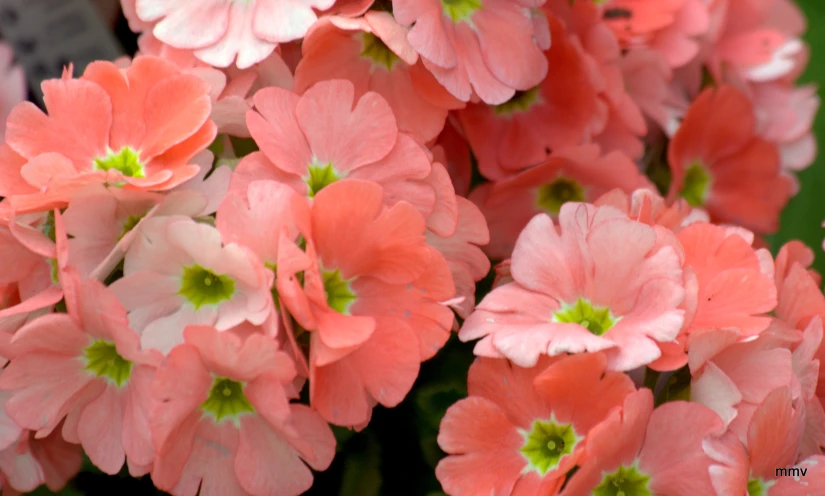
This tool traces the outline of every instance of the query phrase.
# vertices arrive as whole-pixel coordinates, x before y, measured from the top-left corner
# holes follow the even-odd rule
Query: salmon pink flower
[[[694,223],[681,230],[677,235],[685,253],[685,263],[697,277],[698,285],[697,307],[690,323],[690,329],[737,329],[742,339],[754,336],[769,326],[772,319],[765,314],[775,308],[777,300],[773,261],[767,249],[753,249],[753,234],[741,229],[731,229],[706,223]]]
[[[704,404],[718,413],[729,430],[740,437],[744,442],[750,421],[757,408],[774,389],[790,385],[795,378],[791,351],[787,346],[787,329],[779,322],[761,334],[758,338],[738,343],[736,329],[709,330],[692,337],[688,344],[692,378],[690,391],[692,400]],[[800,392],[798,383],[794,391],[794,397],[799,397]]]
[[[6,411],[16,423],[42,437],[53,431],[63,418],[62,436],[68,441],[81,444],[94,464],[108,474],[118,473],[127,457],[132,475],[144,475],[155,457],[147,431],[147,400],[156,365],[161,356],[140,350],[138,335],[128,327],[126,313],[112,293],[97,281],[82,282],[78,274],[72,269],[63,280],[65,302],[69,314],[51,314],[38,318],[18,331],[11,340],[12,360],[0,377],[0,389],[15,392],[6,404]]]
[[[514,282],[497,287],[484,298],[459,332],[461,341],[483,338],[475,347],[476,355],[508,358],[519,366],[533,366],[541,355],[604,351],[608,358],[608,368],[612,370],[630,370],[658,359],[662,355],[658,344],[674,341],[683,325],[685,311],[680,308],[686,296],[681,255],[670,239],[658,237],[656,228],[629,219],[616,209],[569,202],[560,208],[558,231],[548,214],[535,216],[520,235],[513,252],[511,270]]]
[[[700,48],[696,38],[706,33],[711,23],[707,5],[701,0],[669,0],[652,2],[643,0],[609,0],[602,3],[603,17],[621,42],[624,48],[632,50],[638,47],[649,47],[662,54],[672,67],[679,67],[685,65],[698,55]]]
[[[12,109],[18,104],[26,100],[27,94],[26,80],[25,75],[21,67],[17,65],[13,65],[14,54],[10,46],[4,43],[0,42],[0,144],[5,142],[4,138],[7,118]]]
[[[608,419],[592,429],[587,442],[587,459],[570,479],[562,492],[561,496],[576,496],[586,494],[619,494],[632,495],[665,494],[676,496],[709,495],[714,493],[708,469],[713,461],[703,451],[703,440],[722,433],[722,422],[714,412],[700,404],[679,401],[666,403],[654,410],[652,394],[649,389],[642,389],[626,397],[621,411],[615,410]]]
[[[9,116],[6,138],[11,159],[0,164],[0,195],[10,197],[11,206],[19,212],[47,210],[52,207],[65,207],[72,194],[88,183],[108,183],[121,185],[128,189],[161,191],[171,189],[196,175],[201,168],[189,161],[215,138],[215,125],[209,118],[211,108],[208,85],[196,77],[185,75],[171,63],[152,57],[138,57],[128,69],[122,70],[110,62],[92,63],[81,78],[53,80],[42,83],[48,116],[27,101],[18,105]]]
[[[602,156],[598,146],[591,144],[565,150],[552,156],[541,164],[512,177],[491,183],[482,184],[471,193],[470,199],[479,206],[486,218],[492,234],[490,243],[485,250],[490,257],[496,260],[503,260],[510,256],[519,233],[536,214],[541,213],[557,216],[565,203],[569,201],[593,201],[614,188],[619,188],[629,193],[639,188],[653,188],[652,184],[640,173],[636,165],[623,154],[615,152]]]
[[[650,225],[659,225],[673,232],[677,233],[686,226],[696,222],[709,222],[706,213],[700,210],[694,209],[682,198],[669,205],[658,193],[651,189],[640,189],[635,191],[630,195],[619,189],[615,189],[598,198],[594,203],[597,206],[609,206],[618,209],[627,214],[629,218]]]
[[[262,334],[251,334],[243,340],[231,332],[221,332],[209,327],[189,326],[184,333],[184,343],[174,348],[159,369],[153,386],[150,424],[152,439],[158,454],[152,473],[152,480],[158,488],[182,496],[236,496],[298,495],[309,489],[313,480],[309,466],[316,470],[326,470],[335,454],[335,439],[329,427],[316,412],[303,405],[291,404],[285,390],[295,375],[294,365],[286,354],[278,350],[275,342]]]
[[[461,101],[469,101],[474,93],[487,104],[500,104],[512,98],[516,91],[526,91],[539,84],[548,72],[548,64],[541,51],[550,45],[536,41],[543,39],[541,30],[536,30],[529,7],[518,0],[464,0],[445,2],[438,0],[392,0],[393,15],[402,26],[412,26],[407,37],[411,46],[419,53],[425,66],[448,91]],[[536,7],[543,1],[532,1],[529,6]]]
[[[742,441],[729,433],[718,439],[711,438],[706,441],[704,450],[715,462],[710,467],[710,474],[716,493],[722,495],[745,494],[757,496],[804,496],[815,494],[811,489],[820,489],[825,481],[825,456],[812,456],[798,461],[799,445],[804,425],[804,409],[794,403],[791,392],[786,386],[772,390],[757,408],[748,426],[746,438]],[[777,469],[793,468],[804,469],[802,477],[779,477]]]
[[[418,59],[418,55],[407,40],[407,29],[400,27],[389,12],[369,11],[360,19],[347,19],[335,17],[324,18],[311,28],[302,44],[303,57],[295,72],[295,90],[299,95],[320,81],[335,79],[347,79],[355,86],[355,98],[359,99],[369,91],[376,92],[387,100],[397,120],[399,130],[410,134],[423,143],[434,139],[443,128],[449,110],[462,105],[443,89]]]
[[[124,259],[124,277],[114,282],[111,287],[129,313],[130,326],[140,334],[142,346],[167,352],[182,341],[184,328],[189,324],[210,325],[225,331],[247,320],[256,326],[262,324],[272,312],[272,301],[269,289],[272,285],[272,273],[248,248],[232,243],[224,243],[218,230],[209,225],[181,216],[151,218],[143,223],[139,238],[133,242]]]
[[[813,122],[820,104],[815,87],[807,86],[796,88],[777,83],[754,84],[751,90],[757,120],[757,131],[760,136],[778,146],[783,171],[801,171],[813,163],[817,150],[816,140],[812,131]]]
[[[152,33],[160,40],[176,48],[194,50],[194,54],[201,60],[216,67],[227,67],[234,63],[241,69],[247,68],[267,58],[280,43],[300,39],[317,19],[316,10],[323,10],[332,6],[336,0],[256,0],[251,2],[224,0],[204,4],[195,0],[169,4],[162,0],[134,0],[135,27],[152,25]]]
[[[578,145],[588,138],[592,121],[599,110],[599,87],[593,83],[593,70],[577,38],[568,34],[559,19],[551,17],[549,21],[553,42],[546,55],[548,65],[554,69],[539,85],[526,91],[519,91],[507,102],[497,105],[471,103],[457,114],[478,162],[479,171],[488,179],[499,180],[545,161],[549,153]],[[564,78],[554,75],[564,73]]]
[[[606,360],[602,354],[583,354],[563,358],[543,359],[532,369],[524,369],[510,365],[506,360],[478,358],[469,370],[468,383],[469,397],[451,406],[442,421],[438,438],[439,446],[449,454],[437,465],[436,474],[446,493],[456,496],[487,494],[505,495],[516,494],[557,494],[569,470],[586,460],[586,439],[590,430],[604,420],[613,409],[620,407],[626,397],[636,389],[626,374],[605,371]]]
[[[232,179],[231,189],[244,190],[251,181],[263,179],[275,180],[288,184],[301,194],[311,198],[326,186],[347,177],[374,181],[382,185],[389,205],[401,198],[414,203],[425,217],[431,213],[435,202],[435,191],[423,181],[431,174],[432,163],[428,153],[413,137],[398,131],[395,118],[387,102],[378,93],[368,92],[356,101],[353,83],[342,80],[320,82],[300,96],[279,88],[265,88],[254,95],[257,112],[248,112],[247,120],[250,131],[261,150],[245,157],[237,167]]]
[[[756,122],[752,105],[744,94],[730,86],[723,86],[718,89],[709,89],[703,92],[691,106],[670,144],[668,158],[673,177],[668,198],[684,197],[692,206],[706,208],[713,221],[734,223],[762,234],[777,230],[779,213],[792,195],[792,182],[781,174],[779,154],[777,148],[756,134]]]
[[[43,484],[52,492],[59,493],[80,471],[83,461],[83,455],[80,445],[66,442],[57,431],[44,438],[37,438],[32,431],[24,430],[10,445],[0,451],[0,491],[11,496],[34,491]]]
[[[305,252],[282,237],[279,252],[277,286],[280,299],[302,328],[310,331],[310,402],[325,419],[338,425],[351,426],[366,424],[375,403],[394,407],[404,398],[417,376],[420,362],[434,355],[448,339],[454,316],[444,302],[454,297],[455,289],[447,262],[436,249],[426,244],[424,219],[411,205],[402,201],[390,207],[382,207],[383,192],[377,184],[346,178],[329,186],[316,195],[310,210],[304,198],[292,205],[296,218],[303,219],[302,234],[307,243]],[[296,275],[304,272],[302,281]]]

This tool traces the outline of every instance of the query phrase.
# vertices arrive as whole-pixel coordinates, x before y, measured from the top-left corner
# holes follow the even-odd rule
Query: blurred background
[[[310,495],[372,496],[379,494],[397,496],[411,495],[442,496],[433,472],[435,465],[442,455],[436,443],[438,424],[447,406],[466,395],[465,372],[472,360],[472,345],[462,344],[453,339],[436,358],[424,363],[416,386],[407,399],[396,409],[377,408],[368,430],[358,433],[338,429],[339,453],[329,471],[317,475]],[[133,55],[137,48],[136,37],[121,14],[119,0],[0,0],[0,35],[15,49],[15,57],[29,76],[30,100],[39,102],[39,82],[44,79],[59,77],[68,63],[75,63],[74,73],[78,75],[89,61]],[[822,223],[825,218],[825,154],[820,154],[815,164],[800,174],[801,190],[784,211],[779,232],[767,239],[775,250],[790,239],[799,239],[816,250],[815,269],[825,274],[825,253],[821,250],[825,232]],[[87,462],[81,474],[60,494],[66,496],[89,495],[159,495],[147,478],[140,480],[131,479],[125,472],[118,476],[106,476]],[[825,29],[820,28],[825,22],[825,0],[797,0],[810,22],[806,38],[811,48],[811,61],[801,82],[819,84],[825,81]],[[819,112],[814,128],[822,151],[825,146],[825,113]],[[488,292],[491,280],[479,284],[479,293]],[[30,494],[45,495],[54,493],[42,488]]]

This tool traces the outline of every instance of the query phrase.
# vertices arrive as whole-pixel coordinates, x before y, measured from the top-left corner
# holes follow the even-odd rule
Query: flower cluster
[[[819,103],[814,89],[795,84],[806,63],[804,19],[789,0],[213,0],[122,0],[123,13],[140,40],[135,58],[98,62],[42,84],[44,110],[24,101],[24,83],[8,49],[0,49],[0,489],[60,488],[79,471],[83,452],[103,473],[150,477],[156,487],[177,496],[287,496],[305,493],[337,453],[332,426],[359,431],[369,427],[375,408],[397,406],[411,393],[422,363],[434,357],[452,337],[475,342],[467,396],[444,414],[437,443],[446,454],[434,472],[448,495],[802,495],[825,485],[825,381],[820,381],[825,301],[808,247],[792,241],[773,258],[760,237],[776,231],[781,210],[798,189],[795,173],[811,164],[817,151],[810,127]],[[774,467],[806,469],[805,478],[776,479]]]

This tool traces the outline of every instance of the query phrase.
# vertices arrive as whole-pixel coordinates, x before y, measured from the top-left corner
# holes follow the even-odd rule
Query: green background
[[[820,149],[820,153],[815,163],[799,175],[801,188],[799,193],[789,204],[782,215],[779,233],[769,238],[774,249],[778,249],[784,242],[793,239],[799,239],[812,248],[816,255],[815,268],[821,273],[825,273],[825,254],[822,250],[822,243],[825,238],[825,230],[821,225],[825,217],[825,156],[822,152],[825,148],[825,115],[820,108],[814,127]],[[808,17],[808,31],[806,37],[811,49],[811,56],[808,68],[800,82],[820,84],[825,81],[825,30],[822,25],[825,20],[825,2],[821,0],[797,0]]]

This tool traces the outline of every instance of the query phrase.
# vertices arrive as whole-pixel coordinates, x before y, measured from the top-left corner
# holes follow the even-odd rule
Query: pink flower
[[[512,366],[505,360],[479,358],[470,368],[468,379],[469,397],[451,406],[442,421],[438,438],[439,446],[449,454],[437,466],[436,475],[447,493],[455,496],[489,494],[503,495],[518,494],[557,494],[569,470],[587,460],[586,440],[590,430],[604,420],[613,409],[620,407],[626,397],[636,389],[626,374],[605,371],[606,360],[602,354],[583,354],[555,359],[543,359],[535,368],[527,369]]]
[[[776,307],[776,290],[773,261],[768,250],[752,248],[753,234],[740,228],[727,228],[705,223],[694,223],[681,230],[677,235],[685,253],[685,263],[696,276],[698,285],[697,307],[690,323],[690,329],[736,329],[742,338],[752,337],[768,327],[772,319],[765,314]]]
[[[556,17],[550,17],[549,22],[553,43],[545,54],[548,65],[554,69],[538,86],[516,94],[513,98],[502,104],[493,106],[479,103],[471,103],[457,114],[478,162],[479,171],[488,179],[499,180],[546,161],[549,154],[579,145],[587,139],[592,122],[600,111],[598,95],[602,88],[594,81],[594,70],[577,37],[570,35]]]
[[[796,88],[777,83],[753,84],[752,91],[752,99],[754,103],[754,110],[757,120],[757,133],[767,140],[778,145],[782,168],[787,171],[801,171],[813,162],[817,152],[817,143],[812,131],[813,121],[819,108],[820,100],[814,87],[804,86]]]
[[[614,411],[609,418],[591,430],[587,444],[587,459],[570,479],[562,492],[562,496],[577,496],[601,490],[607,494],[616,493],[632,494],[636,491],[643,494],[665,494],[676,496],[712,495],[714,491],[708,471],[712,461],[703,451],[703,443],[709,436],[721,434],[722,422],[714,412],[702,405],[680,401],[666,403],[654,410],[652,394],[649,389],[642,389],[628,396],[621,411]]]
[[[191,49],[200,60],[217,67],[226,67],[235,62],[240,69],[247,68],[267,58],[279,43],[300,39],[318,18],[315,10],[323,10],[332,6],[335,0],[258,0],[254,2],[237,2],[230,0],[220,0],[206,4],[195,0],[170,4],[162,0],[136,0],[134,12],[138,20],[147,24],[153,24],[152,33],[160,40],[176,48]]]
[[[546,213],[535,216],[520,235],[513,253],[511,270],[514,282],[500,286],[486,296],[458,333],[462,341],[483,338],[475,347],[476,355],[508,358],[520,366],[533,366],[541,355],[604,351],[608,358],[608,368],[612,370],[630,370],[656,360],[661,354],[658,344],[674,341],[684,322],[684,310],[680,308],[686,295],[681,255],[670,239],[658,237],[656,228],[629,219],[616,209],[569,202],[560,208],[558,231]]]
[[[13,64],[14,55],[12,49],[4,43],[0,42],[0,144],[5,143],[4,139],[7,119],[10,113],[15,106],[26,99],[27,95],[26,79],[23,71],[21,67]]]
[[[254,100],[257,112],[248,112],[247,120],[251,134],[261,150],[245,157],[237,167],[230,188],[243,191],[250,182],[263,179],[275,180],[289,185],[298,192],[311,198],[327,185],[344,178],[356,178],[377,182],[383,187],[388,205],[402,198],[415,204],[423,215],[429,216],[435,203],[435,191],[423,181],[431,174],[432,162],[427,152],[413,137],[398,131],[395,118],[387,102],[378,93],[368,92],[356,101],[354,86],[349,81],[336,80],[320,82],[300,96],[279,88],[267,88],[256,93]]]
[[[710,467],[710,475],[717,495],[752,494],[766,496],[805,496],[813,494],[810,489],[820,489],[825,481],[825,456],[814,456],[798,461],[798,451],[804,424],[804,409],[794,404],[790,390],[786,387],[779,387],[768,394],[756,410],[748,426],[747,437],[741,440],[729,434],[719,439],[708,439],[705,445],[705,451],[715,462]],[[777,469],[793,468],[805,469],[802,477],[778,477]]]
[[[232,243],[224,244],[218,229],[185,217],[172,216],[148,219],[142,226],[140,238],[133,242],[124,259],[124,277],[114,282],[111,287],[129,313],[130,326],[140,334],[142,346],[167,352],[182,341],[183,328],[191,324],[215,326],[218,330],[226,330],[248,321],[256,325],[262,324],[272,311],[272,301],[269,289],[272,285],[272,273],[248,248]]]
[[[222,333],[212,328],[191,326],[184,333],[184,343],[174,348],[159,369],[153,386],[150,426],[157,457],[151,477],[158,488],[183,496],[206,496],[281,495],[288,496],[301,494],[312,485],[312,474],[306,464],[317,470],[325,470],[335,454],[335,439],[329,427],[314,411],[303,405],[289,403],[285,388],[295,375],[293,363],[271,339],[261,334],[252,334],[243,340],[231,332]]]
[[[425,66],[448,91],[461,101],[469,101],[474,93],[487,104],[500,104],[512,98],[516,91],[526,91],[539,84],[548,73],[548,64],[541,51],[550,45],[535,41],[547,34],[535,29],[530,10],[516,0],[460,1],[447,4],[437,0],[392,0],[393,15],[402,26],[412,26],[407,37],[410,44],[420,55]],[[535,7],[543,2],[531,2]]]
[[[336,17],[328,17],[318,22],[308,34],[302,44],[303,56],[295,71],[295,90],[299,95],[320,81],[335,79],[347,79],[355,86],[355,98],[359,99],[369,91],[376,92],[387,100],[397,120],[399,130],[410,134],[423,143],[434,139],[442,129],[449,109],[461,106],[433,77],[419,61],[419,56],[407,40],[407,29],[400,27],[389,12],[369,11],[362,18],[353,20]]]
[[[132,189],[157,191],[171,189],[196,175],[200,168],[189,161],[215,138],[215,125],[209,118],[211,107],[207,84],[192,76],[183,75],[174,65],[153,57],[138,57],[128,69],[122,70],[110,62],[97,62],[90,65],[80,79],[49,80],[43,83],[48,116],[28,101],[18,105],[9,116],[6,136],[8,147],[3,153],[9,158],[0,163],[0,195],[9,197],[11,207],[21,213],[66,206],[71,196],[85,184],[106,182]]]
[[[11,444],[0,451],[0,487],[4,495],[15,496],[19,494],[34,491],[43,484],[54,493],[59,493],[80,470],[83,462],[83,455],[80,445],[66,442],[57,431],[44,438],[37,438],[33,431],[24,430]]]
[[[0,389],[15,392],[6,404],[6,410],[11,418],[22,427],[35,431],[38,437],[49,435],[65,417],[62,434],[67,441],[81,444],[94,464],[108,474],[118,473],[127,457],[132,475],[144,475],[155,457],[147,432],[146,402],[154,375],[154,366],[161,357],[140,350],[138,335],[128,327],[126,313],[109,290],[96,281],[82,282],[76,272],[72,271],[62,280],[68,314],[50,314],[33,321],[17,332],[11,340],[12,360],[0,377]]]
[[[696,38],[706,33],[710,23],[708,8],[704,0],[668,0],[653,2],[642,0],[609,0],[602,5],[604,19],[622,43],[623,47],[632,50],[638,47],[649,47],[664,55],[667,62],[674,68],[685,65],[698,54],[700,48]]]
[[[310,352],[310,402],[325,419],[338,425],[354,426],[366,423],[376,402],[393,407],[404,398],[417,376],[420,362],[433,356],[446,342],[454,318],[451,311],[439,303],[454,298],[455,290],[447,262],[439,252],[426,244],[424,218],[406,201],[382,208],[382,189],[371,182],[345,179],[328,186],[316,195],[310,211],[304,198],[292,204],[296,219],[305,219],[301,228],[306,244],[305,253],[293,242],[286,243],[282,236],[279,251],[277,286],[280,299],[303,329],[311,331]],[[303,280],[296,276],[303,271]]]
[[[536,214],[541,213],[557,216],[563,204],[568,201],[593,201],[614,188],[619,188],[629,193],[638,188],[652,187],[651,183],[640,173],[636,165],[620,152],[614,152],[602,156],[597,145],[586,145],[567,149],[553,155],[543,163],[509,178],[481,185],[472,192],[470,199],[477,204],[486,217],[492,234],[491,241],[484,250],[494,260],[503,260],[510,256],[519,233]]]

